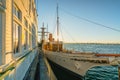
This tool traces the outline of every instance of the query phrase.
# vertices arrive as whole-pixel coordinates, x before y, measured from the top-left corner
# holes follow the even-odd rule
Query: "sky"
[[[43,21],[46,28],[48,24],[48,28],[49,32],[53,33],[56,39],[56,5],[58,2],[59,8],[59,18],[60,36],[60,40],[65,41],[63,42],[80,43],[120,43],[120,32],[109,29],[99,25],[96,25],[92,23],[80,19],[77,17],[81,17],[98,23],[104,25],[108,27],[114,28],[118,30],[120,30],[120,0],[39,0],[37,1],[38,19],[39,30],[40,32],[40,27],[42,27]],[[70,15],[71,14],[73,15]]]

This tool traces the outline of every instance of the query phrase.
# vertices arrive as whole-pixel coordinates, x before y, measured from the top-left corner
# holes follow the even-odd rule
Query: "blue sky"
[[[63,33],[59,36],[63,35],[63,39],[61,36],[60,39],[61,40],[63,40],[65,42],[75,42],[86,43],[90,42],[105,43],[120,43],[120,32],[117,32],[110,29],[105,28],[101,26],[90,23],[72,16],[64,12],[66,11],[73,14],[73,15],[85,18],[95,22],[103,24],[109,27],[115,28],[120,30],[120,0],[38,0],[38,15],[39,30],[42,25],[43,21],[44,22],[46,27],[48,23],[49,32],[54,33],[54,37],[55,36],[56,18],[56,5],[57,1],[59,3],[59,7],[60,27],[60,32],[62,32]]]

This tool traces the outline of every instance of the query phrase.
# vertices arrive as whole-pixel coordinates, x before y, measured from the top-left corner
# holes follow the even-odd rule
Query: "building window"
[[[21,40],[20,36],[21,32],[21,28],[20,25],[14,22],[13,25],[13,42],[14,48],[13,46],[14,53],[19,53],[20,51],[20,40],[21,42],[20,38]]]
[[[24,24],[27,29],[28,25],[28,22],[25,18],[24,23]]]
[[[32,30],[32,48],[35,48],[36,44],[36,32],[34,24],[33,23]]]
[[[27,37],[28,39],[28,34],[27,30],[24,30],[25,34],[24,32],[25,35],[24,40],[24,50],[28,49],[27,48],[28,42],[26,41],[28,41]],[[26,19],[24,19],[24,24],[27,29],[28,27],[28,23]]]
[[[22,14],[19,8],[17,8],[14,4],[13,11],[14,14],[18,19],[22,20]]]
[[[33,47],[32,46],[32,36],[30,32],[31,32],[31,26],[29,24],[29,48]]]
[[[29,26],[29,30],[31,33],[31,26]]]
[[[33,47],[32,46],[32,38],[30,32],[29,34],[29,48]]]
[[[28,42],[27,43],[28,39],[27,40],[28,35],[27,30],[24,30],[25,34],[24,41],[24,50],[28,49],[27,48]]]
[[[22,17],[22,14],[20,10],[17,11],[18,16],[17,16],[21,21]]]

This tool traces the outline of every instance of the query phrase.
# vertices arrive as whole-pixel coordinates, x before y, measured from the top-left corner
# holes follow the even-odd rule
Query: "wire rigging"
[[[68,34],[68,35],[72,40],[74,42],[79,46],[81,45],[78,44],[80,43],[76,41],[68,31],[69,30],[65,28],[65,25],[64,28],[64,32],[65,30],[66,34]],[[81,47],[80,48],[84,53],[85,50]],[[73,49],[74,51],[74,48]]]
[[[68,31],[70,29],[66,29],[65,25],[63,31],[64,29],[64,33],[65,31],[67,35],[68,33],[68,35],[72,40],[72,42],[73,40],[76,44],[77,42],[73,37]],[[62,26],[63,26],[63,25],[62,24]]]
[[[60,7],[61,10],[65,13],[78,19],[83,20],[96,25],[109,29],[113,30],[114,31],[120,32],[120,30],[115,28],[111,27],[105,25],[91,20],[78,16],[71,13],[67,11]]]
[[[61,26],[60,27],[60,31],[62,39],[63,43],[64,42],[64,38],[63,33]]]

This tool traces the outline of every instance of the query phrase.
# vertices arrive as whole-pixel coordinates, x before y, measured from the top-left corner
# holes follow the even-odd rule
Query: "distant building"
[[[37,33],[38,29],[37,14],[35,0],[0,0],[0,68],[4,65],[10,64],[13,60],[18,58],[21,57],[26,54],[31,50],[35,49],[35,48],[37,45]]]

